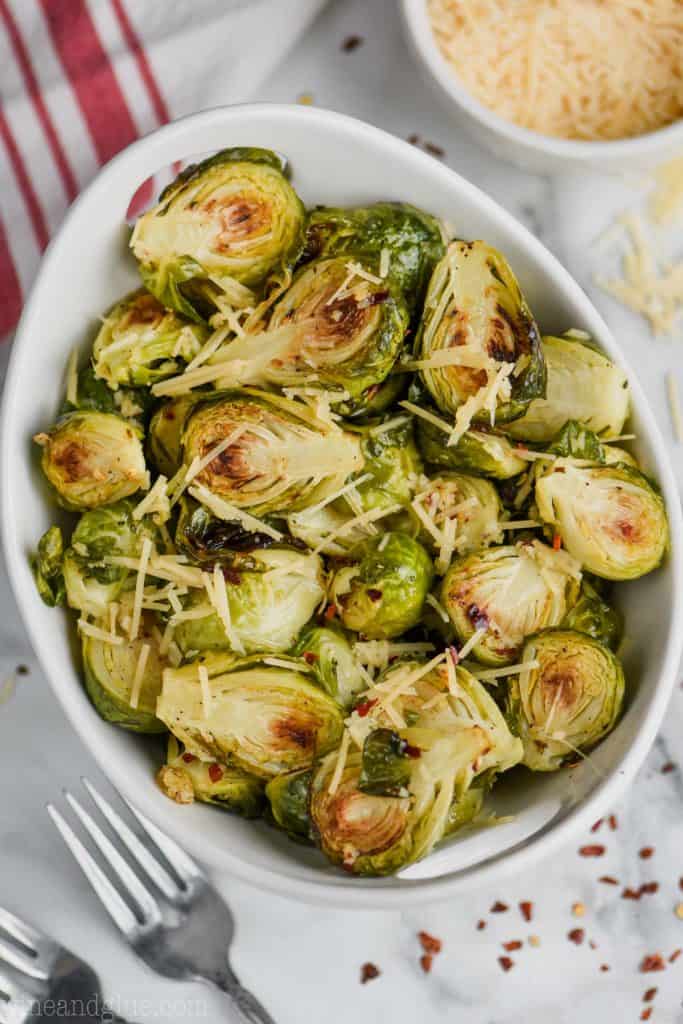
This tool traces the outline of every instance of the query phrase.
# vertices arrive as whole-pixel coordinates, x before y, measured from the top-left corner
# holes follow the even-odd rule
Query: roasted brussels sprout
[[[267,382],[281,387],[312,383],[340,393],[340,397],[357,402],[366,394],[371,398],[376,388],[388,375],[399,353],[408,324],[408,315],[400,294],[361,261],[341,256],[314,262],[299,270],[290,287],[273,307],[268,330],[284,334],[286,346],[264,369],[255,371],[254,383]],[[259,362],[259,349],[254,354]]]
[[[585,633],[589,635],[614,651],[618,649],[623,633],[623,620],[619,611],[608,604],[593,586],[584,578],[582,582],[581,592],[578,600],[565,617],[561,624],[563,628]]]
[[[136,386],[147,386],[181,372],[185,364],[191,361],[208,338],[208,330],[201,325],[187,322],[162,306],[155,297],[144,289],[139,289],[117,302],[107,313],[93,344],[93,363],[95,374],[115,390],[121,385]]]
[[[222,394],[197,405],[186,422],[183,437],[184,462],[189,467],[194,459],[204,460],[211,451],[230,438],[235,439],[198,473],[190,492],[216,511],[209,503],[211,496],[260,515],[282,511],[292,512],[307,506],[339,488],[350,474],[361,469],[363,461],[358,440],[335,426],[315,419],[311,413],[306,422],[294,403],[258,392],[239,391]],[[203,486],[199,494],[195,493],[196,483]]]
[[[600,463],[604,462],[604,447],[595,433],[577,421],[568,421],[555,437],[547,448],[547,453],[562,456],[567,458]]]
[[[503,540],[503,532],[501,524],[501,503],[494,486],[487,480],[473,476],[457,473],[445,473],[431,479],[418,496],[419,501],[420,541],[437,556],[445,548],[447,552],[463,555]],[[448,565],[437,566],[443,573]]]
[[[576,338],[545,336],[542,341],[542,348],[547,370],[547,388],[545,397],[535,398],[522,417],[509,424],[506,430],[514,437],[541,443],[550,441],[569,419],[579,421],[595,433],[609,438],[620,434],[628,414],[629,394],[626,375],[603,354],[593,347]]]
[[[400,288],[410,308],[414,309],[421,301],[434,266],[442,257],[445,250],[440,223],[433,217],[409,204],[380,202],[366,207],[348,208],[318,207],[308,214],[304,260],[357,252],[374,262],[382,260],[382,252],[386,252],[387,277]]]
[[[292,651],[293,656],[302,657],[310,666],[313,674],[324,690],[328,693],[343,707],[348,708],[366,684],[360,671],[347,637],[339,627],[331,625],[326,627],[312,626],[304,631]]]
[[[366,541],[357,552],[357,563],[339,569],[332,579],[330,593],[344,626],[349,629],[360,632],[372,639],[388,639],[398,636],[419,622],[423,605],[433,579],[433,565],[423,546],[406,534],[389,532]]]
[[[130,242],[144,283],[162,304],[194,320],[206,319],[225,303],[235,306],[252,304],[252,295],[244,289],[261,286],[269,276],[285,274],[297,260],[303,245],[304,208],[284,175],[281,159],[268,150],[253,148],[229,148],[183,171],[161,195],[158,205],[138,219]]]
[[[65,507],[76,510],[114,503],[149,486],[149,476],[146,469],[142,446],[135,427],[116,415],[85,411],[64,415],[49,432],[36,434],[34,439],[42,448],[41,466],[46,477],[57,493],[59,502]]]
[[[72,535],[71,542],[64,555],[63,570],[68,606],[100,619],[107,614],[109,604],[117,600],[131,574],[126,568],[109,564],[107,559],[112,556],[136,557],[139,553],[143,537],[154,535],[145,522],[136,523],[133,518],[133,503],[124,501],[106,507],[89,510],[82,515]]]
[[[558,533],[568,552],[581,562],[585,569],[602,578],[614,580],[634,579],[652,571],[661,563],[668,546],[668,527],[664,501],[644,475],[627,465],[579,465],[571,459],[557,458],[536,481],[535,498],[540,517]]]
[[[157,409],[151,419],[147,437],[147,446],[150,459],[160,473],[171,479],[178,470],[182,462],[182,435],[186,419],[197,400],[197,395],[184,395],[166,402]]]
[[[516,453],[514,445],[505,437],[488,431],[474,429],[466,431],[455,446],[447,446],[447,434],[436,426],[420,418],[417,424],[418,445],[425,461],[435,466],[501,480],[509,479],[528,469],[528,463]]]
[[[64,554],[62,534],[60,528],[52,525],[43,535],[38,543],[37,550],[30,560],[31,567],[40,597],[47,606],[52,607],[63,604],[66,596],[63,572],[63,558]]]
[[[239,769],[201,760],[192,754],[184,753],[175,737],[170,735],[168,745],[167,763],[158,771],[157,781],[163,792],[177,803],[189,804],[196,800],[212,804],[247,818],[256,818],[260,816],[265,805],[263,781]]]
[[[507,665],[516,661],[526,637],[544,628],[559,625],[578,598],[581,574],[579,565],[563,551],[557,551],[538,541],[523,541],[516,544],[485,549],[456,560],[445,575],[441,589],[441,602],[449,615],[459,640],[464,644],[476,637],[471,653],[478,660],[489,665]]]
[[[440,409],[455,416],[458,424],[460,410],[474,413],[466,419],[478,424],[505,423],[522,415],[531,400],[545,395],[545,370],[538,329],[513,273],[503,255],[482,241],[452,243],[432,275],[426,298],[423,316],[416,342],[416,359],[423,383]],[[473,401],[486,391],[483,407]]]
[[[90,361],[77,373],[75,393],[65,398],[60,409],[60,416],[77,411],[86,410],[105,413],[113,413],[138,423],[146,418],[153,400],[151,393],[146,388],[136,388],[120,387],[114,392],[105,381],[97,377]]]
[[[162,674],[166,661],[160,654],[153,632],[154,622],[152,615],[144,614],[139,638],[132,641],[120,637],[120,643],[116,644],[84,634],[82,638],[82,648],[85,688],[97,712],[105,720],[137,733],[164,733],[167,727],[156,717],[156,705],[162,684]],[[148,648],[142,679],[135,699],[134,686],[143,646]]]
[[[271,813],[276,824],[287,832],[290,836],[299,840],[310,840],[311,826],[309,811],[310,791],[313,772],[310,768],[298,771],[281,774],[269,780],[266,786],[266,795],[270,803]]]
[[[621,710],[624,692],[624,675],[620,662],[607,647],[583,633],[551,629],[529,638],[522,653],[522,662],[537,666],[524,669],[509,685],[507,714],[512,728],[520,737],[524,745],[524,765],[536,771],[552,771],[558,769],[566,760],[595,746],[614,726]]]
[[[185,609],[199,616],[203,606],[206,611],[205,616],[182,620],[175,626],[174,639],[183,653],[234,648],[241,653],[288,651],[325,596],[322,564],[318,556],[274,548],[259,551],[259,569],[250,571],[231,569],[224,570],[231,631],[228,637],[225,625],[200,591],[193,592],[185,602]]]
[[[301,663],[291,658],[291,668],[285,667],[286,661],[280,655],[275,666],[260,656],[240,659],[232,655],[206,655],[194,663],[164,672],[162,691],[157,706],[157,715],[186,748],[201,759],[211,759],[238,767],[262,779],[311,766],[315,758],[323,755],[339,743],[342,730],[342,714],[337,704],[304,674]]]
[[[187,555],[195,562],[212,566],[218,561],[224,569],[247,570],[259,570],[265,567],[260,560],[260,551],[276,545],[284,546],[288,542],[292,549],[306,553],[305,547],[292,538],[277,539],[270,533],[249,530],[237,520],[228,521],[218,518],[201,505],[183,496],[179,503],[180,510],[177,521],[175,543],[180,552]]]

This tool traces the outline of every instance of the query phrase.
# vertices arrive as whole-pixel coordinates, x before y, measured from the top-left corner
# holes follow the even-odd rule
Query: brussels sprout
[[[163,305],[200,322],[224,303],[250,305],[250,295],[238,286],[259,287],[271,275],[286,273],[298,258],[303,244],[304,208],[298,196],[283,174],[281,159],[268,150],[252,148],[229,148],[183,171],[161,195],[158,205],[138,219],[130,242],[144,283]]]
[[[421,302],[432,270],[445,251],[440,224],[435,218],[416,208],[404,203],[379,202],[366,207],[348,208],[318,207],[308,214],[304,260],[357,252],[374,262],[380,260],[383,250],[388,254],[387,278],[400,288],[411,310]]]
[[[444,837],[452,835],[475,823],[482,811],[488,787],[472,785],[462,796],[456,796],[451,805],[445,830]]]
[[[316,382],[316,386],[347,393],[341,396],[357,401],[386,378],[399,353],[408,324],[408,315],[402,299],[384,280],[369,272],[372,268],[343,256],[313,262],[298,272],[291,286],[273,307],[268,329],[292,335],[287,347],[260,372],[262,378],[252,381],[259,384],[263,380],[281,387]]]
[[[52,607],[64,604],[65,598],[65,589],[63,571],[63,558],[64,552],[62,534],[59,527],[53,526],[48,529],[40,539],[37,548],[36,554],[31,557],[30,562],[36,585],[41,598],[47,606]]]
[[[290,648],[325,596],[321,561],[318,557],[281,549],[270,549],[259,552],[259,571],[225,570],[227,599],[234,642],[242,648],[241,653],[286,651]],[[206,609],[205,617],[181,620],[174,629],[174,639],[183,653],[230,648],[231,643],[221,619],[199,591],[194,591],[185,604],[185,608],[199,614],[202,607]]]
[[[318,627],[312,626],[303,632],[292,651],[294,656],[303,658],[310,666],[313,674],[324,690],[337,700],[339,704],[346,708],[350,707],[356,697],[366,685],[347,638],[341,629],[335,626]]]
[[[468,430],[455,446],[446,446],[447,435],[436,426],[420,418],[417,424],[418,444],[425,462],[439,467],[502,480],[508,479],[521,473],[528,468],[528,462],[516,454],[515,448],[507,438],[497,434],[482,430]]]
[[[514,437],[542,443],[550,441],[569,419],[579,421],[597,434],[608,437],[620,434],[628,414],[629,398],[628,384],[624,372],[599,351],[575,338],[546,336],[541,343],[547,369],[547,388],[545,397],[535,398],[522,417],[509,424],[506,430]]]
[[[155,715],[157,701],[162,685],[162,673],[166,663],[160,654],[153,633],[154,619],[148,614],[144,614],[139,638],[133,641],[124,640],[118,646],[87,635],[82,635],[82,650],[86,690],[98,714],[105,720],[137,733],[164,733],[167,727]],[[143,644],[149,648],[136,707],[130,706],[134,681]]]
[[[570,459],[558,458],[538,477],[535,488],[535,498],[540,517],[558,533],[569,553],[579,560],[587,570],[604,579],[621,580],[637,578],[657,568],[662,561],[668,545],[668,526],[664,501],[644,475],[631,467],[623,464],[587,466],[578,465]]]
[[[277,666],[258,656],[243,659],[221,654],[204,656],[190,665],[164,671],[162,691],[157,706],[157,715],[190,752],[202,759],[210,759],[233,765],[261,778],[265,778],[311,766],[315,758],[323,755],[339,743],[343,726],[342,714],[336,702],[311,681],[300,662],[291,658],[291,668],[285,667],[286,660],[280,655]],[[208,680],[205,686],[201,685],[200,668],[206,668]]]
[[[365,422],[371,418],[382,415],[397,402],[405,390],[407,384],[406,373],[392,371],[383,382],[370,388],[362,395],[358,401],[348,400],[342,400],[335,404],[335,411],[350,420]]]
[[[638,463],[635,457],[627,450],[618,446],[610,444],[611,445],[602,445],[602,452],[605,465],[623,464],[638,469]]]
[[[259,515],[282,511],[292,512],[305,507],[340,488],[348,476],[362,467],[362,457],[358,440],[334,426],[315,419],[309,409],[306,423],[294,403],[257,392],[238,391],[221,394],[196,406],[186,423],[183,438],[184,460],[188,467],[195,458],[203,459],[219,444],[234,434],[235,440],[200,471],[194,480],[218,498]]]
[[[196,563],[213,565],[219,560],[223,568],[239,570],[257,570],[265,568],[259,557],[261,551],[274,545],[290,544],[292,548],[306,553],[305,547],[290,537],[279,541],[269,533],[248,530],[240,521],[225,521],[214,516],[204,506],[184,497],[179,502],[180,510],[176,527],[175,542],[179,551],[186,554]]]
[[[93,363],[95,374],[116,391],[120,385],[147,386],[181,372],[185,364],[191,361],[208,338],[208,330],[202,326],[187,322],[162,306],[153,295],[142,288],[119,300],[108,312],[93,343]]]
[[[459,640],[464,644],[477,634],[478,638],[471,650],[473,657],[486,664],[499,665],[512,664],[517,660],[525,637],[542,629],[559,625],[577,600],[581,575],[578,565],[562,551],[557,551],[538,541],[524,541],[516,544],[485,549],[454,561],[443,579],[440,600],[450,617]]]
[[[568,421],[555,437],[547,449],[548,453],[559,455],[568,458],[590,461],[600,463],[604,462],[604,449],[595,433],[582,424],[575,421]]]
[[[265,793],[270,803],[271,813],[276,824],[287,832],[292,838],[310,840],[311,826],[309,811],[310,790],[313,772],[310,768],[299,771],[281,774],[267,782]]]
[[[145,522],[136,523],[132,517],[133,503],[123,501],[107,507],[89,510],[82,515],[72,535],[71,543],[64,556],[63,570],[67,601],[70,606],[96,618],[105,617],[110,603],[116,601],[131,574],[128,569],[108,564],[106,560],[112,556],[136,557],[139,553],[143,536],[151,534]]]
[[[142,446],[138,434],[133,426],[118,416],[97,412],[83,411],[64,415],[49,432],[36,434],[34,439],[42,448],[41,466],[46,477],[58,494],[58,500],[64,507],[76,510],[110,504],[149,486],[149,476],[146,469]]]
[[[512,728],[520,737],[524,745],[524,765],[536,771],[552,771],[560,768],[565,761],[593,747],[614,727],[622,706],[624,691],[624,675],[620,662],[608,648],[585,634],[569,630],[554,630],[550,629],[528,639],[522,655],[523,662],[537,662],[539,667],[527,669],[512,679],[509,688],[507,713]]]
[[[614,651],[618,649],[623,633],[623,619],[620,613],[606,602],[594,587],[584,578],[582,582],[581,592],[578,601],[565,617],[560,626],[564,628],[588,634]]]
[[[358,553],[358,563],[338,569],[332,580],[330,592],[344,626],[349,629],[360,632],[372,639],[389,639],[399,635],[419,622],[424,602],[433,578],[433,568],[430,558],[422,545],[407,535],[399,533],[386,533],[380,538],[372,538],[364,543]]]
[[[170,479],[178,470],[182,462],[182,434],[186,420],[197,399],[197,395],[183,395],[166,402],[157,409],[150,421],[147,440],[149,457],[159,472]]]
[[[505,423],[522,415],[531,400],[545,395],[545,370],[538,329],[513,273],[504,257],[496,250],[480,241],[471,242],[455,241],[449,247],[446,255],[433,272],[426,298],[423,317],[416,341],[416,353],[422,381],[439,408],[454,416],[462,406],[498,378],[500,386],[483,409],[476,409],[473,423]]]
[[[158,772],[157,781],[163,792],[176,802],[187,804],[197,800],[215,805],[247,818],[256,818],[260,816],[265,805],[263,781],[239,769],[200,760],[192,754],[183,753],[175,737],[170,735],[168,746],[167,762]]]
[[[367,747],[372,744],[374,766],[378,771],[382,760],[379,751],[382,739],[370,735],[362,752],[352,749],[346,758],[339,780],[334,779],[339,755],[334,751],[322,760],[313,777],[310,811],[314,837],[325,855],[334,863],[357,875],[384,875],[392,873],[425,856],[444,835],[448,825],[451,805],[458,786],[467,784],[474,765],[487,747],[484,731],[475,727],[448,736],[421,729],[416,737],[409,728],[400,737],[388,739],[391,730],[380,731],[389,748],[382,770],[393,787],[397,772],[390,767],[393,758],[401,758],[401,747],[407,776],[404,796],[373,795],[360,789],[362,778],[367,783],[371,775]],[[413,741],[419,737],[419,748]]]
[[[462,555],[504,540],[500,517],[502,510],[500,500],[494,486],[489,481],[473,476],[457,473],[445,473],[431,479],[420,493],[419,501],[425,517],[420,517],[421,530],[418,538],[433,554],[438,554],[446,536],[446,531],[453,529],[454,551]],[[445,571],[446,565],[440,571]]]

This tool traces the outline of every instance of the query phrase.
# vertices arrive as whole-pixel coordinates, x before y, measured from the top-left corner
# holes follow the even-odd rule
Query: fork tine
[[[185,851],[168,836],[159,829],[122,795],[123,800],[162,853],[182,881],[187,885],[196,880],[205,878],[204,874],[197,864],[193,861]]]
[[[36,950],[40,942],[46,938],[40,932],[4,908],[0,907],[0,928],[12,936],[25,946],[30,949]]]
[[[139,923],[131,910],[62,816],[52,804],[47,804],[47,810],[65,842],[103,904],[119,928],[128,936],[139,928]]]
[[[143,914],[145,925],[157,923],[161,918],[161,912],[157,902],[115,847],[75,797],[69,792],[65,790],[65,797],[79,818],[89,834],[125,888],[138,905]]]
[[[38,980],[47,980],[50,973],[45,964],[35,956],[22,951],[17,947],[0,939],[0,961],[8,964],[22,973]]]
[[[154,857],[149,850],[87,778],[82,778],[82,782],[93,800],[114,831],[147,875],[159,888],[166,897],[173,901],[178,895],[178,886],[165,869]]]

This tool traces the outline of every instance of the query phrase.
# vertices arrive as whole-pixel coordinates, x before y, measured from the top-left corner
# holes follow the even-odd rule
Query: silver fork
[[[60,1005],[60,1019],[65,1022],[78,1020],[79,1024],[102,1022],[109,1024],[126,1024],[124,1019],[113,1014],[102,1001],[99,978],[89,965],[47,936],[3,908],[0,908],[0,961],[8,970],[0,969],[0,1024],[46,1024],[55,1020],[54,1006]]]
[[[83,783],[94,803],[142,872],[142,876],[134,870],[80,802],[70,792],[65,792],[66,799],[98,849],[118,884],[113,884],[58,810],[50,803],[48,810],[61,835],[108,912],[139,956],[158,974],[174,979],[205,981],[227,995],[241,1024],[274,1024],[273,1019],[251,993],[241,986],[229,963],[228,950],[234,936],[234,919],[232,913],[199,867],[181,848],[122,797],[143,831],[134,831],[86,778]]]

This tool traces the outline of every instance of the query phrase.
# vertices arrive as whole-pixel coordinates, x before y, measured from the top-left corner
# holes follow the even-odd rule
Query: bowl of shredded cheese
[[[528,169],[554,172],[583,164],[617,171],[655,165],[683,148],[683,4],[678,0],[401,0],[408,37],[428,78],[464,125],[490,150]]]

